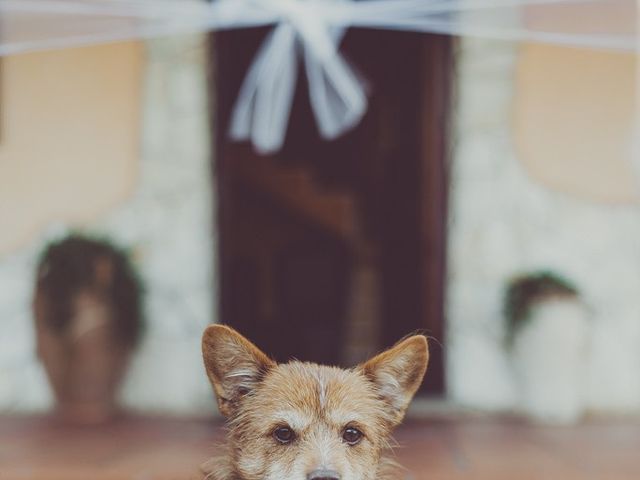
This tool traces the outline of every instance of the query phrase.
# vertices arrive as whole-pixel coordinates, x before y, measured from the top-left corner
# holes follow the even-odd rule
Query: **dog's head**
[[[235,474],[244,480],[369,480],[375,478],[391,431],[402,419],[409,402],[420,385],[428,363],[428,349],[425,337],[419,335],[408,338],[385,352],[350,370],[294,361],[284,364],[276,364],[250,342],[229,327],[214,324],[206,329],[203,338],[203,353],[206,370],[216,393],[219,409],[229,422],[230,461]]]

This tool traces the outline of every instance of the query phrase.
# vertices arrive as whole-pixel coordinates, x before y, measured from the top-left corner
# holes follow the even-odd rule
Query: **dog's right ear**
[[[239,400],[256,386],[267,371],[277,364],[250,342],[232,328],[222,325],[210,325],[204,332],[202,340],[202,349],[205,368],[215,392],[220,412],[227,417],[233,416]]]
[[[401,421],[410,402],[422,382],[428,364],[429,356],[428,343],[426,337],[422,335],[414,335],[400,342],[390,349],[369,360],[357,368],[375,385],[378,395],[386,405],[393,425],[397,425]]]

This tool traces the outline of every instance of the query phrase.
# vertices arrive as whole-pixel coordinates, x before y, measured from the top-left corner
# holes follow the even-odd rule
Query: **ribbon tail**
[[[256,150],[262,154],[272,153],[280,149],[284,143],[296,85],[296,77],[297,55],[295,41],[295,32],[292,27],[286,24],[279,24],[262,45],[246,76],[237,99],[231,119],[230,135],[233,140],[251,140]]]
[[[361,120],[367,110],[367,99],[362,82],[343,57],[337,52],[331,56],[322,59],[306,48],[305,65],[309,86],[310,101],[318,126],[321,136],[326,139],[334,139],[356,126]],[[333,35],[334,39],[338,39],[342,36],[340,32]]]
[[[229,135],[232,140],[239,141],[245,141],[250,138],[253,108],[261,70],[273,38],[273,31],[265,40],[261,46],[244,79],[235,102],[230,122]]]

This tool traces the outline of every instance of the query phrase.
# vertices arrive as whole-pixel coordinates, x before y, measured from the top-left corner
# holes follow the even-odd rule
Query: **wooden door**
[[[212,37],[215,76],[212,85],[216,153],[214,175],[217,191],[222,320],[236,327],[280,361],[291,357],[336,364],[344,363],[346,346],[360,338],[369,338],[355,356],[365,356],[391,344],[412,331],[422,331],[443,341],[444,325],[443,314],[447,191],[446,158],[447,118],[449,103],[450,41],[447,37],[366,30],[349,31],[341,49],[369,82],[371,91],[369,110],[358,127],[331,143],[319,138],[307,97],[306,80],[301,72],[284,150],[273,156],[261,157],[249,145],[229,142],[226,134],[233,102],[252,58],[268,29],[220,32]],[[444,368],[442,347],[432,342],[430,371],[423,390],[435,394],[444,393]],[[375,321],[353,324],[358,308],[368,308],[378,317]],[[362,272],[374,272],[376,290],[358,288]],[[369,328],[376,333],[364,336]]]

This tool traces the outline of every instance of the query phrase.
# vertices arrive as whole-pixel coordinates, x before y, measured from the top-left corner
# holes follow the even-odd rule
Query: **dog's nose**
[[[323,469],[319,469],[313,471],[307,475],[307,480],[340,480],[340,476],[337,471]]]

